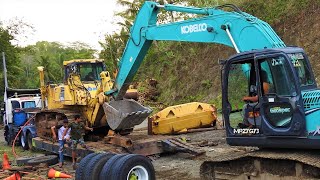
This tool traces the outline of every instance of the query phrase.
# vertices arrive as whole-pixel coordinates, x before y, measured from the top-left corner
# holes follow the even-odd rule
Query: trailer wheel
[[[123,157],[117,161],[111,171],[111,180],[129,180],[133,179],[146,180],[151,180],[155,179],[155,171],[153,166],[150,160],[146,157],[141,155],[134,154],[130,154]]]
[[[99,178],[99,173],[96,174],[97,178],[94,178],[95,174],[93,171],[96,170],[95,171],[100,172],[104,164],[115,154],[108,154],[102,153],[104,154],[99,154],[92,158],[88,163],[85,168],[84,175],[82,179],[83,180],[95,180]],[[100,171],[98,170],[94,169],[96,168],[94,167],[100,168],[96,166],[98,166],[99,165],[98,163],[100,162],[100,166],[101,166]],[[105,161],[104,162],[102,165],[101,160]]]
[[[30,151],[34,150],[32,144],[32,135],[30,131],[29,130],[26,134],[26,142],[29,150],[32,150]]]
[[[8,125],[7,127],[6,125],[4,133],[5,141],[6,141],[8,146],[12,145],[12,139],[10,131],[11,127],[10,129]]]
[[[49,155],[47,156],[43,156],[34,158],[28,161],[27,160],[27,164],[32,166],[37,165],[43,163],[45,163],[49,165],[57,164],[58,162],[58,156],[56,155]]]
[[[103,167],[101,173],[100,171],[99,180],[102,180],[109,179],[110,175],[111,177],[111,172],[114,167],[114,166],[119,159],[125,156],[125,154],[119,154],[115,155],[108,160]]]
[[[29,150],[29,144],[28,144],[26,136],[21,132],[20,137],[20,143],[21,145],[24,150]]]
[[[94,156],[98,155],[98,153],[92,153],[88,155],[83,158],[80,162],[76,170],[75,179],[77,180],[81,180],[84,174],[85,168],[88,163]]]

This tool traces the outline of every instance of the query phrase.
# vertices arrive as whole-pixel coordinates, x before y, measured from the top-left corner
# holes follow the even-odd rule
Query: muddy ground
[[[206,150],[206,154],[195,157],[191,155],[186,153],[182,153],[162,155],[157,159],[153,163],[156,171],[157,179],[169,180],[180,179],[200,179],[199,170],[200,170],[200,166],[207,156],[214,156],[223,153],[227,152],[228,146],[225,142],[225,134],[224,130],[212,130],[212,131],[192,133],[181,135],[178,136],[191,140],[187,142],[201,144],[209,144],[209,146],[205,146],[200,149]]]
[[[182,139],[187,139],[189,143],[191,143],[200,148],[198,145],[199,144],[208,144],[201,148],[207,152],[202,155],[198,156],[194,156],[190,154],[186,153],[166,154],[161,154],[155,155],[150,157],[152,160],[156,173],[156,178],[160,180],[169,180],[178,179],[182,180],[187,179],[200,179],[199,170],[200,170],[200,166],[208,157],[212,157],[231,152],[235,149],[228,146],[225,141],[225,130],[211,130],[211,131],[191,133],[188,134],[178,135],[174,137],[179,137]],[[57,170],[70,174],[74,176],[75,172],[71,167],[71,158],[66,158],[66,164],[62,169],[55,165],[51,166]],[[37,173],[45,178],[46,172],[49,168],[41,168]],[[0,140],[1,146],[5,146],[3,134],[3,130],[0,130]],[[146,133],[147,135],[147,130],[139,130],[139,133]],[[23,156],[25,152],[19,151],[18,155]],[[10,150],[10,146],[9,148],[6,150]],[[17,147],[18,150],[21,147]],[[3,153],[1,152],[1,158]],[[31,177],[33,175],[28,175]]]

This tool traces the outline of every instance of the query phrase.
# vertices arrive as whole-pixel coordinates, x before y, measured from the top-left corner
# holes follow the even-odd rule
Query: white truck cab
[[[16,89],[6,88],[6,93],[4,97],[4,109],[2,109],[4,129],[4,135],[8,145],[11,145],[14,138],[20,129],[25,123],[32,114],[37,112],[41,109],[42,105],[41,97],[39,89]]]
[[[4,123],[4,125],[6,125],[12,123],[13,123],[13,114],[14,110],[21,109],[21,110],[26,109],[41,108],[41,97],[38,95],[34,95],[36,96],[18,97],[9,97],[5,103]]]

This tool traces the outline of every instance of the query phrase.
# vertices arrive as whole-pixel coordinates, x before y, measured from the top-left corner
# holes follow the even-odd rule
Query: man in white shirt
[[[51,129],[53,136],[53,140],[55,141],[57,140],[56,131],[56,129],[58,133],[59,151],[59,167],[62,167],[63,163],[63,155],[64,145],[66,142],[70,140],[70,132],[71,128],[69,128],[67,133],[66,136],[65,135],[63,139],[63,134],[66,128],[67,130],[68,126],[68,119],[64,119],[63,121],[63,125],[52,126]]]

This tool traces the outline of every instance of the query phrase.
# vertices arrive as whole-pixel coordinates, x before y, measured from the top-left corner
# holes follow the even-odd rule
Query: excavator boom
[[[223,44],[227,46],[234,47],[237,53],[254,49],[275,48],[285,47],[285,44],[268,24],[257,18],[241,11],[235,5],[226,5],[213,8],[206,8],[184,7],[170,4],[162,5],[155,2],[146,1],[138,13],[130,32],[130,36],[119,64],[119,70],[113,88],[105,94],[113,97],[116,101],[121,100],[121,105],[118,103],[104,103],[103,107],[108,119],[108,124],[116,129],[120,128],[120,124],[124,127],[128,127],[139,124],[152,112],[151,109],[138,105],[133,105],[137,102],[122,100],[132,80],[140,66],[149,48],[154,40],[212,43]],[[204,16],[181,21],[161,24],[157,24],[157,15],[160,9],[168,11],[182,12],[192,14],[198,14]],[[229,7],[235,10],[231,12],[222,11],[224,7]],[[128,108],[130,105],[137,108]]]

